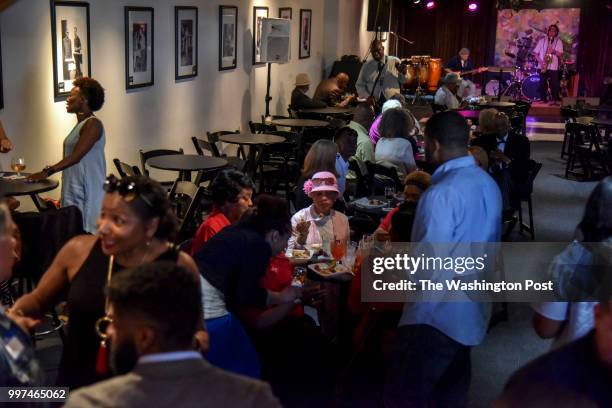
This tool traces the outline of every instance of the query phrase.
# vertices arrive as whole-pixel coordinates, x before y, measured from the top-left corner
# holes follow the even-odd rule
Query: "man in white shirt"
[[[281,407],[267,383],[230,373],[213,366],[194,350],[194,337],[202,312],[202,300],[199,284],[190,273],[170,262],[154,262],[113,275],[107,291],[111,323],[107,331],[111,341],[111,367],[118,376],[81,389],[71,394],[65,406],[69,408],[110,407],[118,408],[207,406],[212,407]]]
[[[434,102],[439,105],[443,105],[447,107],[448,110],[458,109],[460,107],[460,103],[456,95],[459,85],[461,81],[459,77],[456,73],[447,73],[442,80],[442,85],[437,91],[434,97]]]
[[[384,46],[380,40],[375,40],[371,43],[370,50],[373,59],[363,64],[358,78],[356,84],[356,89],[359,97],[365,99],[372,97],[380,107],[385,100],[389,99],[394,95],[400,93],[401,88],[406,79],[407,65],[401,65],[399,58],[391,56],[384,56]]]
[[[559,69],[562,61],[563,53],[563,43],[558,37],[559,33],[559,29],[555,24],[548,27],[547,36],[539,40],[534,50],[534,53],[541,69],[541,86],[543,99],[547,98],[548,82],[550,83],[551,99],[551,104],[556,104],[559,100]]]

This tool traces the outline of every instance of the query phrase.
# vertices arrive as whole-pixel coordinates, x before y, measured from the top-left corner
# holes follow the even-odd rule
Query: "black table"
[[[489,108],[493,108],[497,109],[501,111],[505,111],[513,109],[516,105],[515,103],[511,102],[495,101],[491,101],[493,102],[488,102],[484,104],[480,104],[476,106],[478,106],[482,109]]]
[[[220,136],[219,141],[232,144],[236,144],[242,146],[249,146],[248,168],[248,172],[251,178],[254,178],[257,167],[259,167],[261,175],[260,186],[260,191],[263,191],[263,155],[260,153],[260,159],[257,158],[257,151],[265,146],[282,143],[286,141],[285,137],[270,134],[248,133],[242,133],[240,134],[231,134]]]
[[[42,200],[36,195],[38,194],[52,190],[58,187],[59,183],[58,181],[51,179],[46,179],[34,182],[27,182],[25,178],[17,180],[8,180],[0,177],[0,194],[8,196],[24,196],[29,195],[33,201],[37,209],[40,211],[47,209]],[[4,172],[3,176],[17,174],[10,172]],[[27,176],[31,173],[20,173],[25,176]]]
[[[227,160],[221,158],[194,154],[178,155],[168,155],[158,156],[147,160],[147,164],[152,167],[158,169],[184,172],[206,170],[210,170],[227,166]]]
[[[301,129],[307,128],[311,128],[324,127],[329,125],[329,123],[325,121],[320,120],[308,119],[295,119],[292,118],[288,119],[276,119],[271,121],[271,124],[278,126],[294,128]]]
[[[326,108],[321,108],[303,109],[299,110],[298,113],[322,115],[327,116],[342,115],[353,114],[353,108],[341,107],[324,107]]]
[[[385,207],[369,207],[361,206],[355,203],[356,199],[348,205],[356,212],[358,212],[370,216],[374,221],[379,222],[383,219],[389,214],[391,210],[397,206],[399,202],[396,197],[391,200],[391,207],[389,208],[385,203]],[[382,201],[386,203],[387,201],[384,196],[371,196],[367,199],[376,199]]]

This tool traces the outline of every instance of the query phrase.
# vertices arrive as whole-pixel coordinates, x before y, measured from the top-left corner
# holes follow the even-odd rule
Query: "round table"
[[[242,133],[238,134],[228,134],[219,137],[219,141],[232,144],[242,145],[246,145],[250,146],[249,150],[248,165],[248,172],[252,179],[258,166],[261,170],[260,191],[263,191],[263,161],[257,159],[256,154],[259,146],[271,145],[285,142],[286,138],[277,135],[253,133]],[[259,156],[262,158],[263,154]]]
[[[195,154],[177,155],[168,155],[158,156],[147,160],[147,164],[152,167],[158,169],[186,172],[191,171],[210,170],[227,166],[227,160],[217,157],[203,156]]]
[[[276,119],[271,121],[271,124],[278,126],[303,129],[304,128],[309,128],[324,127],[329,125],[329,123],[325,121],[310,119],[295,119],[292,118],[288,119]]]
[[[302,109],[297,112],[300,113],[313,114],[328,115],[336,115],[353,114],[353,108],[339,107],[327,107],[323,108]]]
[[[46,179],[34,182],[27,182],[25,178],[17,180],[13,180],[2,178],[0,178],[0,194],[8,196],[22,196],[29,195],[33,201],[38,210],[41,211],[46,209],[39,197],[37,197],[37,194],[52,190],[58,187],[59,183],[58,181],[51,179]],[[16,173],[4,172],[4,176],[9,175],[13,175]],[[20,173],[25,176],[27,176],[31,173]]]

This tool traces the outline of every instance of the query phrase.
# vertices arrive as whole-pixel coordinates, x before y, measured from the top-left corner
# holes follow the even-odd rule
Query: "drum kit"
[[[401,60],[401,64],[407,66],[406,79],[405,86],[411,88],[416,87],[414,97],[412,101],[413,104],[420,100],[426,89],[429,91],[434,91],[438,88],[438,84],[442,74],[442,62],[440,58],[432,58],[431,56],[424,55],[420,56],[413,56],[409,58]]]

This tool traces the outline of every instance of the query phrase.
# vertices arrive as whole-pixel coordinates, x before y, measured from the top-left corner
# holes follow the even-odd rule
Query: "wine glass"
[[[384,188],[385,199],[387,200],[387,208],[391,208],[392,206],[392,201],[395,195],[395,187],[393,186],[388,186]]]
[[[13,157],[11,161],[11,169],[15,172],[17,173],[17,177],[21,177],[21,171],[25,170],[26,166],[25,161],[25,159],[21,157]]]
[[[345,256],[346,252],[346,241],[344,240],[334,239],[331,243],[331,251],[333,258],[337,261],[335,262],[341,263],[341,259]]]

